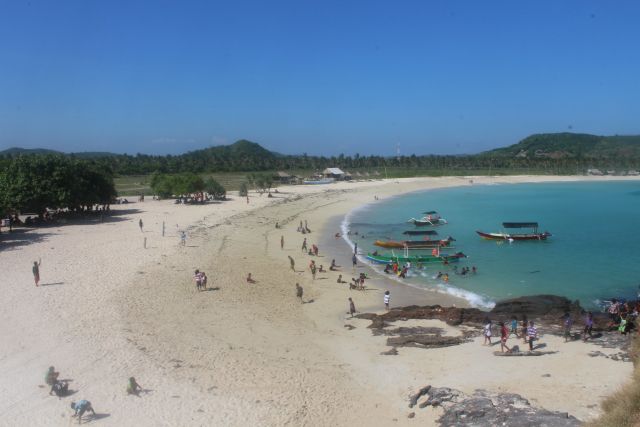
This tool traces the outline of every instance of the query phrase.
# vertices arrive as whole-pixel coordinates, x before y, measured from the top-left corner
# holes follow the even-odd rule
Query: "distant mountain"
[[[545,134],[534,134],[513,145],[481,153],[480,156],[504,157],[535,159],[591,158],[596,159],[619,158],[640,158],[640,135],[622,136],[601,136],[588,134],[566,133],[549,133]]]

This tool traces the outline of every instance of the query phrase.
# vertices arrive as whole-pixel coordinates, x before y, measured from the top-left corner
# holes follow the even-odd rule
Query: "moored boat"
[[[412,223],[417,226],[436,226],[438,225],[447,224],[446,220],[440,217],[440,215],[435,211],[424,212],[425,217],[418,219],[414,218],[410,218],[407,222]]]
[[[487,233],[480,231],[476,231],[477,234],[483,238],[489,240],[525,241],[539,241],[546,240],[553,235],[547,231],[543,232],[538,232],[538,222],[503,222],[503,228],[508,229],[514,229],[527,228],[531,229],[531,233],[509,233],[505,232],[495,233]]]
[[[380,240],[376,240],[374,243],[375,246],[386,248],[400,248],[419,249],[424,248],[445,247],[450,245],[451,241],[456,240],[450,237],[443,240],[418,240],[396,241],[387,240],[387,241]]]
[[[382,255],[375,252],[367,254],[367,259],[379,263],[387,264],[394,263],[405,263],[409,262],[413,264],[438,263],[445,263],[456,262],[467,256],[463,252],[458,252],[450,255],[448,254],[426,255],[397,255],[393,254],[389,255]]]

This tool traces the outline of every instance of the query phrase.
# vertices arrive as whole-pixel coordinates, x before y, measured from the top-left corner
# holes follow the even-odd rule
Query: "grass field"
[[[363,168],[355,169],[348,169],[353,176],[353,180],[360,180],[388,178],[397,178],[427,176],[448,176],[497,175],[521,175],[525,174],[544,175],[558,173],[559,171],[530,169],[459,169],[455,168],[439,169],[399,168]],[[147,195],[152,195],[150,184],[151,175],[131,175],[129,176],[119,176],[114,179],[118,195],[125,196],[130,196],[142,194]],[[246,176],[251,172],[236,172],[232,173],[215,173],[202,175],[205,179],[210,176],[217,180],[227,191],[237,191],[242,183],[247,181]],[[292,175],[303,177],[313,176],[314,171],[308,170],[294,170],[286,172]]]

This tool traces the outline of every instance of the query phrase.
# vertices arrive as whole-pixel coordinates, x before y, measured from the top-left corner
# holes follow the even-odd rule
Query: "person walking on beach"
[[[389,310],[390,298],[390,293],[387,289],[387,291],[385,291],[384,297],[383,299],[386,310]]]
[[[180,245],[182,246],[186,246],[186,232],[184,231],[180,231]]]
[[[351,297],[348,298],[349,304],[349,312],[352,318],[355,315],[356,311],[355,305]]]
[[[500,322],[501,340],[501,352],[504,352],[505,348],[508,353],[511,353],[511,350],[506,344],[509,335],[509,331],[504,323],[505,322]]]
[[[357,266],[357,257],[355,253],[352,256],[352,264],[353,270],[354,272]]]
[[[34,281],[37,288],[39,286],[40,276],[39,271],[39,267],[41,264],[41,260],[40,258],[38,262],[34,261],[32,268],[32,274],[33,272]]]
[[[538,333],[533,321],[529,321],[529,328],[528,326],[527,331],[529,346],[529,350],[533,352],[534,346],[533,348],[533,343],[537,338],[538,340]]]
[[[316,263],[312,261],[312,263],[310,267],[311,272],[312,276],[312,280],[315,280],[316,276],[317,269],[315,264]]]
[[[492,331],[491,332],[492,325],[491,320],[487,319],[486,318],[485,321],[484,332],[483,330],[484,340],[483,345],[492,345],[491,341]]]
[[[142,219],[139,219],[139,224],[138,222],[140,230],[142,233],[143,231],[143,223]]]
[[[521,325],[521,333],[523,340],[524,344],[528,343],[527,342],[528,323],[526,315],[523,315]]]
[[[301,249],[302,249],[302,252],[307,252],[307,239],[305,238],[304,237],[303,241]]]
[[[93,414],[94,418],[96,414],[92,406],[91,402],[84,400],[80,400],[77,402],[71,402],[71,407],[74,411],[73,417],[78,417],[78,424],[81,424],[81,420],[83,415],[86,411],[90,411]]]
[[[302,304],[303,302],[303,288],[298,284],[300,283],[296,283],[296,295]]]
[[[282,234],[280,241],[281,250],[283,249],[284,245],[284,237]]]
[[[194,273],[194,280],[196,284],[196,290],[199,291],[201,290],[202,282],[202,277],[199,270],[197,268]]]
[[[592,312],[588,312],[585,318],[585,324],[583,334],[583,341],[586,342],[587,338],[587,334],[591,339],[592,337],[593,321],[593,314]]]
[[[565,343],[568,342],[571,338],[571,334],[572,320],[569,312],[566,312],[563,317],[563,327]]]
[[[295,272],[295,262],[293,258],[289,255],[288,257],[290,262],[290,266],[291,270]]]

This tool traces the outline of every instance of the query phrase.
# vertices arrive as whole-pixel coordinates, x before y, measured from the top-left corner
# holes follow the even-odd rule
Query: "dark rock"
[[[428,393],[432,386],[428,385],[419,390],[418,393],[417,393],[410,397],[409,409],[415,406],[416,405],[419,398]]]
[[[393,346],[390,350],[383,352],[379,353],[382,355],[398,355],[398,352],[396,348],[394,347]]]
[[[463,337],[455,337],[427,335],[409,335],[405,336],[391,337],[387,339],[387,345],[397,347],[412,347],[435,348],[447,347],[457,345],[469,341]]]
[[[411,419],[415,417],[415,412],[412,412],[408,414],[408,418]]]
[[[356,327],[350,324],[346,324],[345,323],[344,328],[348,328],[346,329],[350,330],[356,329]]]
[[[503,352],[495,351],[494,354],[496,356],[509,357],[509,356],[513,357],[532,356],[541,356],[545,355],[554,354],[558,352],[556,351],[542,351],[532,350],[534,351],[514,352]]]
[[[527,296],[504,300],[497,303],[490,313],[496,315],[510,315],[517,313],[527,315],[527,317],[537,317],[550,314],[556,314],[561,317],[565,312],[572,312],[581,307],[564,297],[552,295],[536,295],[534,296]]]

